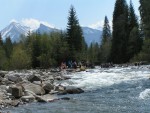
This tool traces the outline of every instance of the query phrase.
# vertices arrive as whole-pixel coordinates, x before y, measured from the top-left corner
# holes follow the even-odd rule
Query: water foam
[[[144,91],[140,93],[139,98],[141,99],[145,99],[150,98],[150,89],[145,89]]]
[[[75,74],[70,75],[72,79],[71,78],[72,85],[83,88],[86,90],[91,90],[98,89],[98,88],[110,86],[115,84],[119,84],[123,82],[128,83],[133,83],[133,84],[139,80],[144,79],[148,79],[150,72],[139,69],[131,69],[134,67],[129,67],[125,68],[117,68],[105,69],[97,68],[93,70],[88,70],[85,72],[73,73]]]

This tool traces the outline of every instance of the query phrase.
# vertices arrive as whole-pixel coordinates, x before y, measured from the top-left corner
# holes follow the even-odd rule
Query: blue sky
[[[67,24],[68,11],[69,11],[71,4],[75,7],[80,24],[80,25],[84,26],[88,26],[94,28],[98,28],[98,27],[103,25],[103,20],[105,15],[107,15],[110,21],[112,20],[112,16],[114,8],[114,5],[116,0],[0,0],[1,1],[0,5],[1,9],[0,12],[1,16],[0,21],[0,30],[1,30],[5,27],[12,21],[17,21],[22,23],[25,25],[29,26],[29,25],[35,28],[39,25],[40,22],[48,25],[52,27],[52,26],[57,28],[64,29],[66,28]],[[137,15],[139,15],[138,9],[139,5],[139,0],[132,0]],[[129,0],[126,1],[129,3]]]

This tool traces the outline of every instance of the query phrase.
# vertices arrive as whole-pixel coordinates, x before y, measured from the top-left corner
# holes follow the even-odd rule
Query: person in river
[[[73,63],[73,68],[76,69],[77,68],[77,64],[75,60]]]
[[[62,62],[60,68],[62,70],[67,68],[66,63],[64,62]]]

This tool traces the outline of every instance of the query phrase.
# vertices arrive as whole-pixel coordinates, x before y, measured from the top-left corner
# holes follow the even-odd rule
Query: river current
[[[99,67],[97,67],[94,69],[89,69],[85,71],[81,72],[73,73],[66,76],[71,76],[71,80],[65,81],[62,84],[66,86],[74,86],[79,87],[85,90],[85,93],[80,94],[68,95],[63,95],[68,98],[69,96],[70,100],[60,100],[44,104],[38,103],[33,103],[18,107],[4,110],[6,113],[6,111],[10,111],[10,113],[150,113],[150,67],[149,65],[147,66],[141,66],[137,67],[133,66],[129,67],[118,67],[103,69]]]

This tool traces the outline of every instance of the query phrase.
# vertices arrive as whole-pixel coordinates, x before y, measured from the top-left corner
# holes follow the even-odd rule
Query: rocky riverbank
[[[66,74],[69,71],[65,72],[55,69],[46,70],[44,69],[39,70],[41,69],[37,70],[31,70],[11,71],[0,71],[0,109],[6,108],[9,107],[17,107],[17,106],[33,102],[49,102],[57,100],[64,99],[68,100],[70,98],[59,98],[58,94],[59,95],[70,94],[76,94],[85,92],[82,89],[74,87],[69,87],[71,86],[66,87],[60,84],[65,80],[71,79],[69,78],[71,77],[67,77]]]

